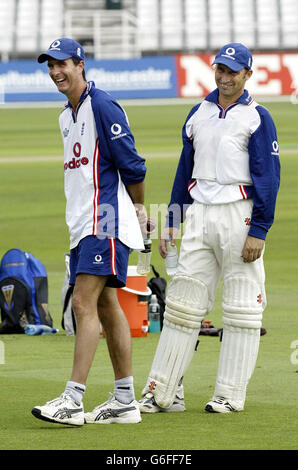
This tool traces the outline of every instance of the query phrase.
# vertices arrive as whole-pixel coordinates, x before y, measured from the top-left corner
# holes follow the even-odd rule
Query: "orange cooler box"
[[[127,318],[130,328],[132,337],[143,337],[147,336],[148,330],[148,298],[151,294],[151,290],[147,285],[147,276],[138,274],[137,271],[137,266],[128,266],[127,282],[125,287],[117,289],[118,300]]]

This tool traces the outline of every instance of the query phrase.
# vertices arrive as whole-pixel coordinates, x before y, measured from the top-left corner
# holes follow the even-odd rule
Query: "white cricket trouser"
[[[265,286],[265,275],[263,261],[263,256],[254,262],[250,263],[244,263],[241,254],[248,233],[253,203],[251,199],[219,205],[206,205],[195,201],[187,210],[183,237],[181,243],[177,274],[183,274],[196,278],[205,284],[208,289],[209,302],[208,311],[212,309],[216,291],[220,278],[238,277],[244,277],[257,282],[261,288],[263,310],[266,305]]]

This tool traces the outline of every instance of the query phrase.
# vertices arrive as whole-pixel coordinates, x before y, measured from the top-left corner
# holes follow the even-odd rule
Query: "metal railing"
[[[125,58],[136,57],[140,55],[140,51],[137,44],[137,27],[138,29],[137,19],[129,12],[125,10],[99,10],[95,11],[73,10],[65,13],[65,35],[74,38],[83,45],[86,53],[96,59],[111,58]]]

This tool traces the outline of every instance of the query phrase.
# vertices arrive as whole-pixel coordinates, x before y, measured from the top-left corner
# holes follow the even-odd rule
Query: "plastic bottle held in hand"
[[[151,256],[151,248],[152,240],[148,238],[144,240],[144,250],[140,251],[139,252],[138,256],[137,273],[142,275],[146,275],[149,274],[150,270]]]
[[[57,333],[59,330],[46,325],[40,325],[30,324],[25,327],[25,334],[32,336],[37,335],[46,335],[50,334]]]
[[[176,272],[178,263],[178,254],[176,245],[172,246],[170,240],[168,240],[167,243],[167,255],[165,259],[166,271],[169,276],[173,276]]]
[[[149,332],[160,332],[160,306],[157,300],[156,294],[152,294],[151,299],[149,306],[148,312],[149,326]]]

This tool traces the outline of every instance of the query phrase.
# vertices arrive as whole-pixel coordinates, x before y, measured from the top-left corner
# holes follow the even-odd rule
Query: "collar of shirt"
[[[77,110],[80,105],[85,99],[89,94],[92,88],[95,87],[95,83],[93,81],[89,81],[86,86],[82,94],[81,94],[77,108]],[[67,109],[68,107],[72,108],[72,106],[70,102],[68,101],[65,106]]]
[[[245,89],[243,93],[238,99],[236,102],[236,103],[240,103],[248,105],[253,101],[252,97],[251,97],[246,89]],[[206,100],[213,103],[218,104],[218,90],[216,87],[216,89],[206,96],[205,99]]]

